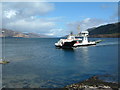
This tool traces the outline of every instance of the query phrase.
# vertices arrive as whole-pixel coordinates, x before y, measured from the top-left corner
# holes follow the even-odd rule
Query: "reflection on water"
[[[75,53],[74,49],[63,49],[63,52],[64,58],[62,59],[66,60],[70,60],[68,61],[75,60],[76,60]]]
[[[82,48],[81,49],[82,53],[84,57],[83,56],[84,65],[87,66],[89,65],[89,53],[88,55],[89,51],[88,52],[89,48],[88,47],[84,47]]]
[[[3,65],[3,84],[5,87],[14,88],[28,87],[35,88],[50,88],[54,87],[60,88],[70,84],[80,82],[78,81],[84,80],[94,75],[100,75],[109,74],[116,78],[117,74],[117,70],[118,52],[118,48],[117,43],[116,39],[107,39],[96,46],[84,47],[82,47],[74,49],[56,49],[54,45],[54,43],[59,40],[57,39],[27,39],[20,38],[22,39],[17,40],[13,38],[6,38],[5,43],[5,48],[3,51],[4,55],[7,60],[11,60],[9,64]],[[108,44],[110,43],[115,43],[117,44]]]

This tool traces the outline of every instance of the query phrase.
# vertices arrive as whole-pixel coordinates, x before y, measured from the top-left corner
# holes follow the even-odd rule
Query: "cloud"
[[[67,19],[66,19],[67,17],[60,16],[52,17],[48,17],[49,13],[50,13],[55,10],[55,6],[54,3],[42,2],[8,2],[10,3],[6,2],[8,3],[2,3],[3,7],[2,8],[2,20],[3,28],[10,29],[17,31],[24,32],[30,32],[39,33],[47,35],[56,36],[63,36],[70,33],[72,30],[74,33],[78,33],[79,31],[77,29],[79,25],[81,31],[90,28],[105,24],[106,24],[111,21],[105,20],[104,20],[96,18],[89,18],[89,17],[84,19],[80,21],[75,21],[69,22],[68,20],[67,27],[66,29],[65,26],[62,24],[65,24]],[[117,14],[116,14],[111,17],[116,17]],[[1,17],[1,13],[0,15]],[[84,18],[83,16],[82,18]],[[104,7],[105,9],[105,6]]]
[[[13,11],[15,12],[13,13],[18,12],[17,15],[19,15],[23,17],[26,17],[38,15],[44,15],[48,13],[49,12],[53,11],[54,9],[54,4],[53,3],[49,3],[45,2],[47,3],[41,2],[26,2],[28,3],[22,2],[16,2],[18,3],[14,2],[10,2],[12,3],[3,3],[3,10],[8,13],[12,13],[9,11]]]
[[[0,15],[0,28],[2,28],[2,3],[0,3],[0,12],[1,10]],[[0,31],[0,33],[1,33],[1,32]]]
[[[56,24],[54,22],[46,21],[42,20],[44,19],[28,19],[30,20],[26,19],[22,19],[18,20],[15,21],[11,22],[10,22],[6,24],[3,24],[3,27],[6,28],[18,31],[23,32],[29,32],[40,33],[44,34],[45,33],[49,33],[51,29],[53,29],[54,28]]]
[[[84,18],[84,23],[88,23],[91,19],[92,18],[86,18],[85,20]]]
[[[25,3],[21,2],[12,2],[10,3],[3,3],[2,18],[3,28],[10,29],[17,31],[24,32],[29,32],[40,33],[44,34],[52,32],[51,31],[51,29],[55,28],[56,24],[55,20],[57,21],[58,18],[57,17],[55,18],[41,18],[41,16],[44,16],[53,11],[54,9],[55,8],[53,3],[43,2],[29,2]]]
[[[41,2],[39,3],[37,2],[33,3],[35,2],[29,3],[30,2],[24,3],[17,3],[11,2],[13,3],[4,3],[3,6],[3,18],[2,16],[3,22],[2,21],[3,25],[3,28],[10,29],[15,31],[26,32],[38,33],[51,36],[60,36],[64,35],[66,31],[64,29],[60,28],[59,29],[58,23],[63,21],[64,19],[62,18],[65,18],[61,16],[53,17],[43,17],[49,14],[48,13],[52,12],[55,8],[54,4],[52,3],[45,3]]]
[[[46,35],[55,36],[59,37],[69,34],[64,32],[66,32],[64,29],[60,28],[53,28],[55,29],[51,29],[49,34],[48,32]]]
[[[72,32],[77,33],[84,30],[87,30],[89,28],[95,27],[109,23],[105,20],[94,18],[85,18],[84,20],[80,21],[71,22],[67,24],[68,30],[67,28],[68,31],[66,32],[69,32],[74,31]],[[80,31],[78,29],[79,25],[80,27]]]
[[[4,11],[4,13],[5,17],[10,19],[11,18],[17,14],[17,11],[11,10],[7,11]]]

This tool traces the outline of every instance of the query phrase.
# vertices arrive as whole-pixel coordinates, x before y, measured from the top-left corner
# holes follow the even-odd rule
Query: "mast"
[[[77,36],[80,36],[80,26],[79,24],[77,28],[78,32]]]

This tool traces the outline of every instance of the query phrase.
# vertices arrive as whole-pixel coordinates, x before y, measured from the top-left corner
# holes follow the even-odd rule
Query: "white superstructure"
[[[82,31],[80,34],[80,36],[83,38],[77,38],[73,35],[71,34],[66,38],[68,39],[61,39],[56,43],[55,44],[56,47],[65,48],[70,48],[82,46],[86,46],[95,45],[101,41],[102,40],[96,41],[90,41],[88,40],[89,32],[87,31]]]
[[[82,42],[83,44],[87,44],[88,42],[88,38],[89,32],[87,31],[82,31],[81,34],[83,37],[83,41]]]

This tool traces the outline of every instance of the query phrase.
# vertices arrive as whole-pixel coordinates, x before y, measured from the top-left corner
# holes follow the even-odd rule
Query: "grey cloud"
[[[18,12],[17,14],[22,16],[23,17],[29,16],[40,15],[44,15],[53,10],[54,10],[54,4],[50,3],[45,2],[47,3],[41,2],[26,2],[28,3],[22,2],[16,2],[18,3],[14,2],[10,2],[12,3],[3,3],[3,11],[5,11],[14,10]]]
[[[65,33],[67,32],[63,29],[61,28],[53,28],[55,29],[51,29],[49,34],[48,32],[47,35],[55,36],[59,37],[67,35],[69,33]]]
[[[48,15],[46,14],[54,10],[54,5],[53,3],[49,3],[45,2],[46,3],[40,2],[29,2],[25,3],[21,2],[10,2],[8,3],[2,3],[3,6],[2,11],[2,18],[3,28],[10,29],[17,31],[24,32],[28,32],[43,33],[43,34],[51,32],[49,31],[54,28],[56,23],[52,20],[48,20],[44,18],[36,17],[37,16]]]
[[[3,27],[14,30],[23,32],[27,32],[42,33],[46,33],[51,32],[49,31],[55,27],[55,23],[53,22],[47,22],[40,19],[36,19],[30,20],[29,21],[24,19],[20,19],[22,20],[19,20],[7,23],[8,24],[3,24]]]
[[[87,30],[89,28],[95,27],[100,25],[108,23],[106,20],[103,20],[95,18],[87,18],[81,21],[72,22],[67,24],[68,30],[67,28],[68,32],[73,31],[74,33],[78,33],[79,32],[78,27],[79,25],[80,27],[80,31]]]
[[[17,2],[10,2],[8,3],[2,3],[2,19],[5,24],[10,22],[17,21],[17,20],[29,18],[33,16],[34,18],[34,16],[38,16],[45,15],[53,10],[54,10],[54,4],[52,3],[35,2],[29,2],[25,3],[24,1],[24,3],[20,2],[15,3]]]

